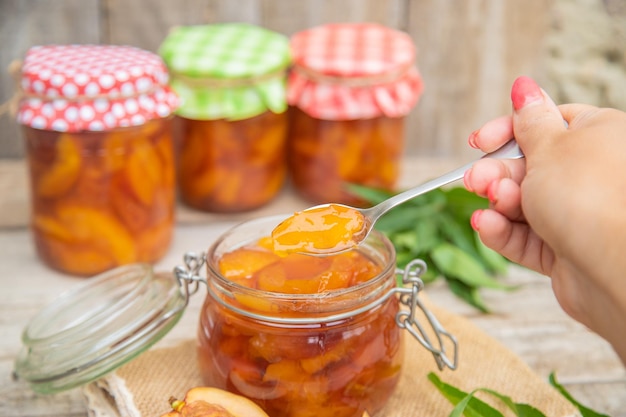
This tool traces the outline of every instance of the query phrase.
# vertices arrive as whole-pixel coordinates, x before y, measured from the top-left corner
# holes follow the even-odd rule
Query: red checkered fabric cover
[[[178,104],[178,97],[167,87],[168,77],[167,69],[158,55],[130,46],[98,45],[48,45],[31,47],[26,55],[21,73],[20,85],[23,96],[18,110],[17,119],[19,123],[39,129],[74,132],[81,131],[100,131],[121,127],[140,125],[151,119],[169,116]]]
[[[290,44],[294,66],[288,78],[288,103],[301,109],[313,117],[328,120],[347,120],[373,118],[378,116],[399,117],[407,115],[418,101],[423,89],[423,82],[415,63],[416,51],[411,39],[407,34],[377,24],[365,23],[348,24],[328,24],[297,33],[292,37]]]

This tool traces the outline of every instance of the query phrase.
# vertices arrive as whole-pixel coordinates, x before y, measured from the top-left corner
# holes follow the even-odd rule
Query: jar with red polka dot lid
[[[294,34],[289,42],[293,63],[288,81],[287,100],[290,107],[290,130],[288,136],[288,158],[293,184],[304,197],[316,203],[335,202],[359,205],[364,203],[350,194],[347,184],[354,183],[393,191],[399,174],[401,159],[404,149],[404,119],[417,103],[423,90],[422,79],[416,65],[416,48],[408,34],[374,23],[343,23],[318,26]]]
[[[172,113],[178,104],[178,98],[168,87],[168,72],[160,57],[150,52],[129,46],[101,45],[46,45],[32,47],[27,52],[19,75],[20,101],[16,120],[22,125],[30,175],[31,197],[31,228],[37,252],[42,261],[52,268],[71,275],[90,276],[120,265],[141,262],[152,263],[161,258],[169,248],[173,231],[175,203],[175,165],[171,127]]]

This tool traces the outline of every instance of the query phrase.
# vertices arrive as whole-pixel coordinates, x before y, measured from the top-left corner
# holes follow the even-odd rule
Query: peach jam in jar
[[[192,208],[212,212],[239,212],[251,210],[267,203],[281,190],[286,176],[285,145],[287,128],[286,70],[290,62],[288,40],[284,35],[253,25],[241,23],[224,23],[207,25],[180,26],[172,30],[162,44],[159,50],[171,73],[171,87],[184,99],[177,111],[178,182],[181,200]]]
[[[290,41],[293,63],[288,82],[287,97],[290,108],[290,125],[288,137],[288,163],[294,185],[301,195],[315,203],[333,202],[357,205],[363,202],[351,195],[345,184],[351,183],[393,190],[398,178],[404,147],[404,118],[416,104],[422,92],[422,79],[415,65],[416,53],[411,38],[406,34],[377,24],[365,23],[325,24],[296,33]]]
[[[31,48],[26,55],[21,72],[22,98],[18,113],[18,122],[22,125],[30,174],[32,210],[31,225],[37,253],[48,266],[65,273],[81,276],[89,276],[123,265],[140,262],[153,263],[160,259],[169,247],[173,230],[175,199],[175,164],[171,128],[171,114],[178,101],[167,85],[167,69],[157,55],[133,47],[105,45],[52,45]]]
[[[206,261],[208,293],[200,313],[198,340],[198,361],[204,383],[246,396],[258,404],[270,415],[280,417],[315,416],[360,417],[365,410],[372,415],[382,408],[397,387],[403,364],[403,328],[410,327],[413,317],[401,305],[417,305],[403,298],[419,291],[418,287],[406,288],[398,287],[394,248],[387,238],[376,230],[356,249],[336,255],[321,257],[295,253],[287,254],[274,252],[270,232],[285,216],[275,216],[245,222],[233,228],[216,241],[205,255],[186,258],[187,270],[177,268],[176,274],[179,279],[197,283],[199,270]],[[454,367],[442,352],[430,346],[438,362]]]

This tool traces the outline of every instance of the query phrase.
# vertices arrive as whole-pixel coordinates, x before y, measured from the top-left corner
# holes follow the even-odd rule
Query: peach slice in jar
[[[243,247],[231,252],[227,252],[220,258],[219,263],[220,272],[225,278],[238,283],[244,282],[252,277],[256,272],[273,263],[278,261],[280,257],[274,253],[261,249],[249,248]]]
[[[36,188],[37,196],[47,198],[58,197],[65,194],[72,188],[79,176],[82,164],[80,147],[69,134],[61,134],[56,144],[56,157],[51,167],[42,174],[38,179],[36,183]]]

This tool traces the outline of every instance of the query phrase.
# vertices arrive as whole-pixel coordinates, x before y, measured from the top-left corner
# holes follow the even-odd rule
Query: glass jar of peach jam
[[[205,282],[208,292],[200,314],[198,338],[198,356],[200,371],[206,385],[223,388],[252,399],[269,414],[276,417],[317,416],[349,417],[375,413],[382,408],[398,384],[403,362],[403,328],[407,329],[434,353],[439,366],[456,367],[456,358],[450,362],[444,349],[434,347],[415,325],[414,310],[423,307],[416,297],[422,285],[419,276],[423,263],[415,270],[415,263],[405,271],[396,271],[394,246],[381,233],[374,231],[358,249],[331,256],[319,257],[300,254],[280,255],[272,252],[268,236],[284,216],[275,216],[250,221],[234,227],[215,242],[205,255],[187,254],[187,268],[179,267],[175,272],[180,281],[191,283]],[[449,335],[434,321],[430,321],[439,339]],[[206,281],[198,276],[205,262],[207,270]],[[398,273],[409,287],[397,287]]]
[[[170,116],[177,103],[177,96],[168,89],[166,67],[157,55],[130,46],[96,45],[50,45],[34,47],[27,52],[21,71],[21,100],[17,118],[22,125],[30,174],[32,209],[31,224],[36,249],[40,258],[49,266],[65,273],[81,276],[91,276],[117,266],[139,262],[155,262],[163,256],[169,247],[173,230],[175,199],[175,170]]]
[[[418,101],[423,89],[422,79],[415,64],[416,52],[411,39],[407,34],[376,24],[366,23],[324,24],[323,25],[296,33],[290,41],[293,64],[288,80],[287,99],[290,106],[290,124],[288,136],[288,163],[294,185],[304,198],[316,203],[335,202],[356,205],[364,203],[352,195],[346,185],[352,183],[393,191],[399,175],[404,147],[404,126],[405,118]]]
[[[225,23],[208,25],[180,26],[172,29],[158,50],[172,74],[170,85],[184,100],[177,110],[178,185],[182,201],[192,208],[212,212],[240,212],[260,207],[276,196],[282,187],[286,176],[285,145],[287,126],[285,87],[286,70],[290,62],[288,41],[285,36],[254,25],[239,23]]]

